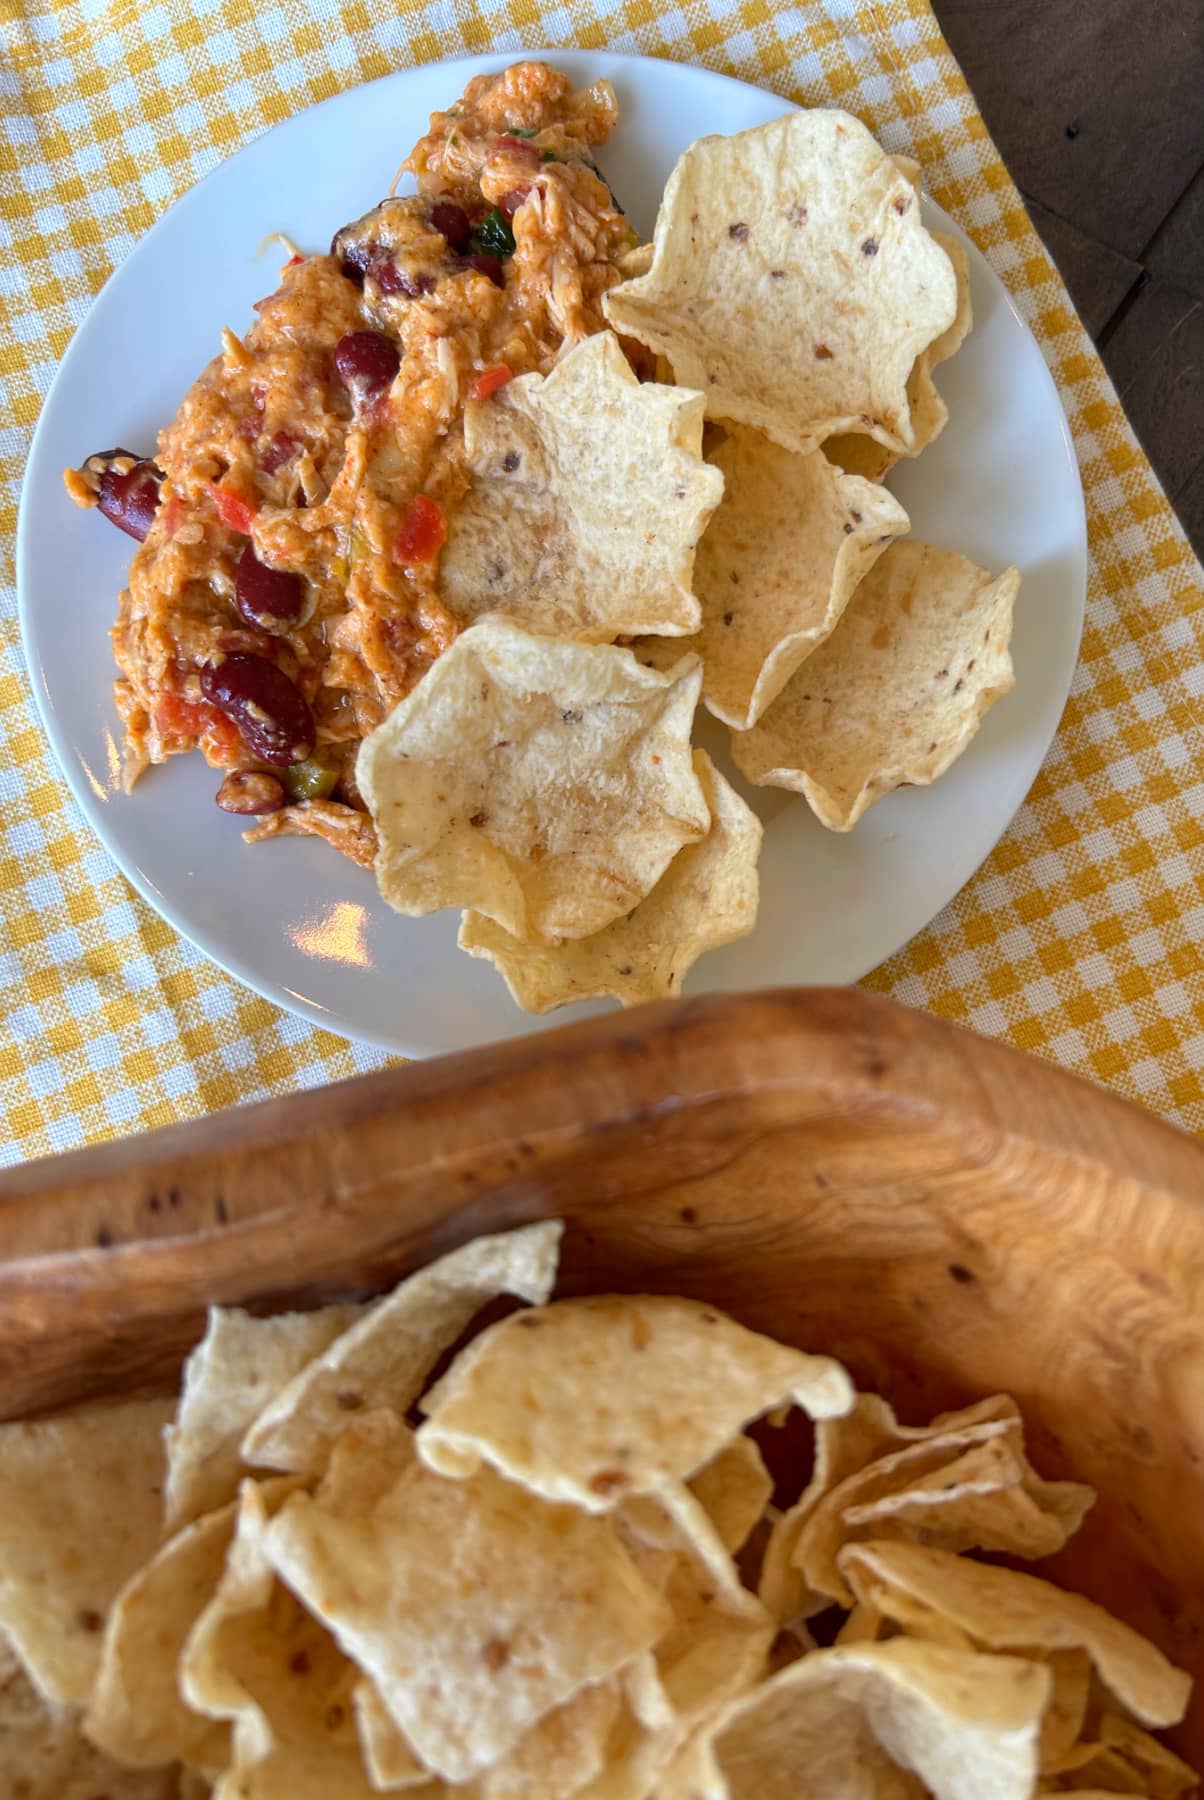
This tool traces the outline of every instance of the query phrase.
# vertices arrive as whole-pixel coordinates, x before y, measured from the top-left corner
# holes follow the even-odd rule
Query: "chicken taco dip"
[[[241,334],[230,328],[154,449],[100,451],[64,474],[69,495],[139,540],[113,634],[127,791],[152,764],[198,749],[216,772],[215,799],[256,841],[286,833],[318,837],[374,873],[383,898],[400,913],[460,910],[460,947],[496,965],[519,1004],[534,1012],[603,994],[626,1003],[677,992],[695,956],[754,929],[761,826],[749,799],[764,785],[799,792],[824,826],[846,832],[883,795],[943,774],[1012,682],[1009,640],[1018,579],[911,538],[908,514],[882,482],[897,461],[920,454],[948,417],[932,374],[971,329],[968,266],[958,242],[923,225],[917,164],[889,155],[853,115],[819,107],[688,147],[668,181],[651,243],[641,244],[601,167],[618,108],[605,79],[579,91],[551,66],[527,61],[472,80],[404,159],[411,185],[337,231],[326,254],[290,251],[279,284]],[[730,757],[692,742],[698,707],[731,731]]]

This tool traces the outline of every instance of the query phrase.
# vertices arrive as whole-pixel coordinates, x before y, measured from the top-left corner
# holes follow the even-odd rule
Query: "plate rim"
[[[154,241],[178,207],[266,139],[343,102],[352,93],[387,86],[409,77],[471,67],[477,72],[491,72],[518,60],[549,61],[602,57],[616,69],[685,76],[722,92],[735,90],[775,101],[785,113],[805,109],[773,89],[690,61],[569,45],[544,45],[410,63],[309,104],[255,134],[184,189],[137,240],[92,297],[60,360],[41,404],[28,451],[18,507],[15,567],[19,637],[38,718],[68,788],[103,850],[138,894],[191,950],[277,1008],[348,1042],[417,1061],[447,1052],[350,1026],[345,1017],[310,997],[265,979],[232,948],[216,947],[207,925],[188,921],[126,847],[107,830],[107,812],[95,802],[86,765],[60,724],[40,660],[35,654],[38,640],[27,597],[31,584],[30,473],[41,482],[46,421],[57,389],[73,372],[84,325],[109,289]],[[968,230],[926,192],[923,202],[983,260],[1007,308],[1035,352],[1074,479],[1073,550],[1077,566],[1075,584],[1065,603],[1074,605],[1074,648],[1058,690],[1051,692],[1051,728],[1034,775],[979,862],[922,925],[900,937],[842,985],[854,985],[895,956],[963,892],[1010,829],[1024,805],[1058,735],[1081,653],[1090,575],[1090,545],[1085,497],[1075,441],[1061,393],[1039,342],[1000,273]],[[580,1005],[544,1015],[536,1029],[589,1016]]]

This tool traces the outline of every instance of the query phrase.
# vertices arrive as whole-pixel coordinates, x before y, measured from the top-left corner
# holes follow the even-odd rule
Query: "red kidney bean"
[[[287,767],[307,759],[315,743],[315,727],[309,707],[291,679],[265,657],[241,652],[227,655],[221,663],[205,665],[200,670],[201,693],[234,724],[253,756],[274,766]]]
[[[366,272],[376,253],[376,245],[358,235],[388,202],[384,201],[361,218],[346,225],[336,232],[331,242],[330,253],[339,261],[341,270],[345,277],[361,287]]]
[[[400,368],[400,353],[392,340],[378,332],[367,330],[347,334],[338,341],[333,354],[335,368],[357,405],[365,405],[387,390]]]
[[[463,208],[452,201],[439,201],[432,209],[431,222],[435,230],[443,236],[453,250],[458,253],[467,252],[471,235],[471,222]]]
[[[497,257],[484,252],[478,252],[466,257],[457,257],[455,267],[461,270],[471,268],[484,275],[497,287],[504,287],[505,282],[503,265]]]
[[[276,776],[260,771],[233,771],[226,775],[215,797],[218,807],[230,813],[241,815],[261,815],[278,811],[284,806],[286,798],[284,787]]]
[[[300,575],[271,567],[256,557],[252,544],[247,543],[236,568],[235,596],[238,609],[247,622],[269,632],[285,631],[299,618],[305,598],[304,582]]]
[[[370,266],[369,272],[382,295],[404,294],[412,299],[432,291],[436,284],[435,276],[425,272],[412,276],[400,268],[390,257]]]
[[[274,474],[294,457],[302,447],[298,439],[282,430],[275,433],[261,457],[261,465],[265,473]]]
[[[131,457],[133,453],[117,448],[88,459],[91,466],[104,462],[97,505],[102,515],[124,532],[142,542],[147,536],[159,503],[163,472],[149,459],[133,459],[133,467],[123,474],[112,465],[118,460]]]

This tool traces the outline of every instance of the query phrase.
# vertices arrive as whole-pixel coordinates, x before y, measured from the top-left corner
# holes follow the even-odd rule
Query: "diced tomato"
[[[304,257],[299,254],[289,259],[285,266],[289,268],[299,266],[305,261]]]
[[[473,397],[479,399],[488,399],[513,378],[512,370],[505,363],[498,363],[487,368],[474,378],[470,384],[470,391]]]
[[[243,753],[242,741],[236,727],[209,702],[201,698],[191,700],[169,688],[158,696],[155,711],[156,725],[162,739],[179,747],[189,747],[197,741],[211,761],[223,767]]]
[[[409,505],[394,546],[394,557],[403,567],[410,567],[433,560],[447,538],[447,521],[439,506],[424,494],[419,494]]]
[[[216,506],[220,520],[231,529],[249,535],[258,509],[255,503],[218,483],[210,482],[207,486]]]
[[[499,203],[499,209],[507,219],[511,219],[516,211],[526,202],[530,195],[532,188],[528,185],[522,185],[507,192],[501,199]]]

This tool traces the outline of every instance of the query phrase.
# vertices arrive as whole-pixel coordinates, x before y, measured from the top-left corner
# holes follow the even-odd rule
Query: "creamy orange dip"
[[[620,277],[618,260],[636,240],[592,158],[616,121],[615,97],[606,82],[579,93],[547,65],[521,62],[500,75],[474,78],[457,105],[436,115],[404,166],[416,177],[417,194],[389,200],[337,234],[329,254],[293,258],[247,333],[223,332],[223,351],[204,371],[159,439],[154,463],[107,451],[64,475],[70,494],[141,538],[113,632],[128,789],[148,765],[196,748],[224,775],[217,802],[232,812],[260,815],[254,838],[290,831],[318,835],[366,866],[375,859],[375,836],[353,776],[358,746],[456,636],[460,621],[440,600],[439,550],[465,485],[462,408],[520,373],[549,370],[564,349],[603,327],[600,298]]]

